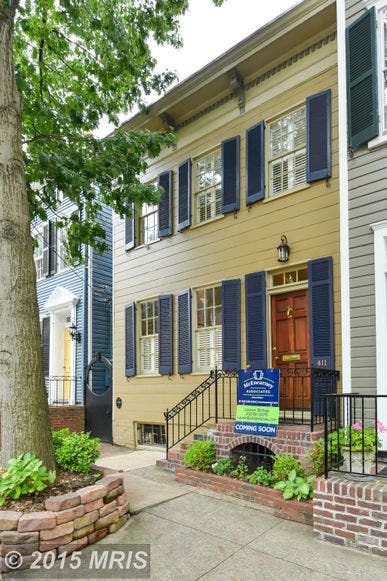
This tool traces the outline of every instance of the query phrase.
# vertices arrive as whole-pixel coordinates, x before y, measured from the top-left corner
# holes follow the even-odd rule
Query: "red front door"
[[[276,368],[282,368],[280,390],[280,406],[284,409],[310,409],[310,402],[311,392],[310,381],[308,377],[297,376],[297,369],[309,367],[310,356],[309,351],[308,293],[307,289],[272,296],[271,302],[272,324],[272,366]],[[286,371],[290,369],[295,371]]]

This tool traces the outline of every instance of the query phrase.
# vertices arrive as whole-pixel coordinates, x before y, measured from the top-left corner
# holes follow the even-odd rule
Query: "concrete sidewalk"
[[[125,476],[131,502],[139,492],[136,488],[141,482],[144,508],[129,521],[120,531],[103,539],[98,546],[142,543],[151,544],[151,579],[157,581],[195,581],[203,579],[207,581],[273,581],[294,579],[309,581],[345,580],[358,581],[381,581],[386,579],[387,562],[385,558],[322,542],[314,538],[310,527],[276,518],[270,513],[270,509],[263,510],[238,499],[193,488],[175,482],[173,475],[151,467],[128,471]],[[69,568],[62,569],[57,561],[46,577],[42,570],[39,579],[74,579]],[[6,580],[38,578],[29,571],[6,575]],[[82,550],[82,563],[87,563],[95,545]],[[81,574],[83,579],[97,578],[84,565]],[[157,494],[174,495],[154,506]],[[124,572],[117,570],[115,579],[126,579]]]

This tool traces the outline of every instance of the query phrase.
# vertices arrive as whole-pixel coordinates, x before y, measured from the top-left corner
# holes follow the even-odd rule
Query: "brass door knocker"
[[[287,312],[287,318],[289,319],[293,317],[293,308],[290,306],[288,306],[287,309],[286,314]]]

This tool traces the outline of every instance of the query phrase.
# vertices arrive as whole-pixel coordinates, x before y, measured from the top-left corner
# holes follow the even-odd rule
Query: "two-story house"
[[[170,408],[184,410],[175,429],[201,424],[201,420],[214,414],[209,409],[213,401],[202,396],[213,381],[215,367],[222,372],[222,401],[217,401],[217,417],[234,417],[236,398],[224,395],[224,387],[236,379],[232,369],[278,367],[282,368],[281,398],[282,421],[310,424],[319,414],[319,396],[336,386],[324,380],[341,368],[341,343],[336,24],[335,2],[330,0],[308,0],[263,27],[167,93],[147,110],[127,121],[123,127],[161,131],[172,125],[177,133],[177,144],[152,161],[144,181],[160,185],[164,191],[158,206],[143,205],[126,221],[114,217],[113,280],[114,405],[113,416],[113,440],[118,444],[165,443],[164,411]],[[312,377],[314,368],[322,370],[319,380]]]
[[[88,366],[98,352],[110,362],[112,356],[111,341],[112,316],[111,309],[112,263],[111,241],[112,222],[110,209],[104,205],[99,215],[106,229],[108,249],[101,255],[86,246],[82,247],[83,262],[72,266],[66,258],[64,242],[66,230],[55,227],[55,221],[75,211],[75,206],[68,198],[61,196],[58,208],[48,211],[48,222],[35,221],[32,225],[32,234],[37,242],[34,252],[37,278],[37,287],[41,327],[42,349],[47,393],[50,405],[52,424],[58,428],[65,425],[80,430],[87,429],[107,440],[111,440],[111,404],[107,398],[111,389],[110,371],[98,361],[87,374]]]
[[[343,273],[343,311],[346,321],[343,325],[343,350],[346,354],[343,364],[344,377],[343,390],[364,395],[387,395],[387,201],[386,197],[387,163],[387,0],[339,0],[338,5],[338,18],[342,33],[339,40],[340,116],[340,137],[342,149],[340,173],[342,177],[342,230],[347,239],[342,261]],[[378,418],[387,426],[387,400],[379,399]],[[371,417],[375,418],[375,401],[369,397],[364,403]],[[387,450],[387,436],[380,434],[383,438],[383,449]]]

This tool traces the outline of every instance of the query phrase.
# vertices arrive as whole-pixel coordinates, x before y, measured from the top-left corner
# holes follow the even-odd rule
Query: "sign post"
[[[236,413],[235,432],[248,434],[269,436],[273,437],[277,435],[279,418],[279,389],[280,369],[261,369],[259,370],[240,370],[238,374],[237,407]]]

